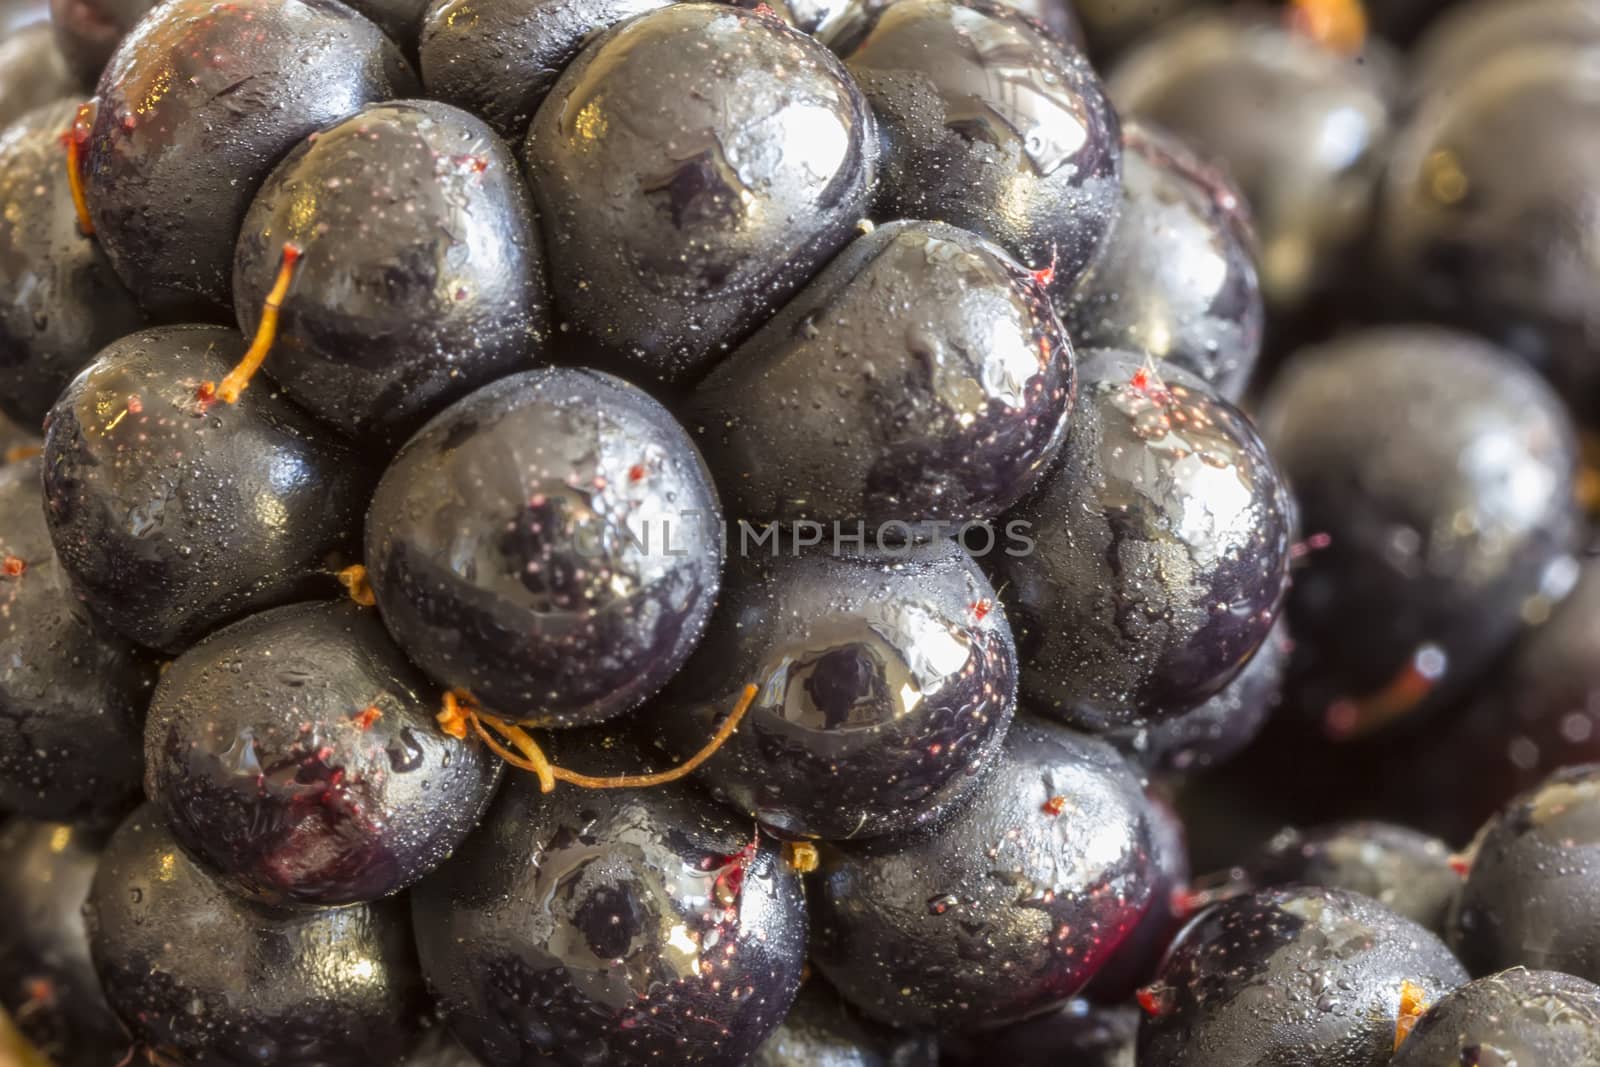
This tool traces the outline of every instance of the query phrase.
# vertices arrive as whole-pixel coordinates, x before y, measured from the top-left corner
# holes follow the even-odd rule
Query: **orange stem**
[[[304,251],[294,242],[286,242],[283,247],[279,271],[275,282],[265,299],[262,316],[251,345],[240,361],[219,384],[205,383],[202,387],[202,395],[214,393],[216,397],[231,405],[236,403],[264,362],[275,340],[281,305],[295,276],[298,263]]]
[[[559,781],[587,789],[647,788],[679,781],[703,766],[734,734],[758,693],[756,685],[746,685],[734,709],[707,744],[685,762],[667,771],[651,774],[600,777],[581,774],[552,764],[534,739],[523,728],[482,711],[464,692],[445,693],[443,709],[438,717],[441,730],[452,736],[464,739],[469,728],[497,755],[509,764],[538,776],[542,793],[552,792]]]
[[[71,129],[64,137],[67,153],[69,187],[77,216],[80,231],[85,237],[92,236],[96,231],[89,212],[82,174],[82,169],[95,112],[95,106],[92,102],[81,105],[78,109]]]
[[[337,572],[336,578],[348,592],[350,599],[364,607],[373,607],[376,602],[375,595],[371,587],[367,570],[362,564],[355,564]]]

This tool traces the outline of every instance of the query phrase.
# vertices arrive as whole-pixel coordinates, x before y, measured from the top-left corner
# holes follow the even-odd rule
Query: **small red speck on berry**
[[[375,704],[369,706],[354,717],[353,721],[357,728],[364,732],[368,730],[379,720],[384,716],[381,710]]]
[[[1130,380],[1130,385],[1135,389],[1142,390],[1148,387],[1149,383],[1149,374],[1146,369],[1141,368],[1134,372]]]
[[[6,555],[0,565],[0,572],[9,577],[15,578],[20,577],[27,567],[24,561],[14,556]]]
[[[637,483],[645,478],[647,472],[644,464],[634,464],[629,468],[628,475],[630,482]]]
[[[1152,985],[1140,988],[1136,993],[1136,1000],[1142,1010],[1151,1017],[1159,1017],[1166,1014],[1171,1010],[1173,995],[1171,988],[1163,985]]]
[[[1053,817],[1061,815],[1067,806],[1067,798],[1063,796],[1052,796],[1045,801],[1041,807],[1043,812]]]
[[[983,599],[975,602],[968,606],[976,621],[981,622],[985,619],[992,609],[993,606],[991,601],[987,599]]]
[[[1465,878],[1470,874],[1471,866],[1471,861],[1468,856],[1460,854],[1450,856],[1448,863],[1451,868],[1458,876]]]

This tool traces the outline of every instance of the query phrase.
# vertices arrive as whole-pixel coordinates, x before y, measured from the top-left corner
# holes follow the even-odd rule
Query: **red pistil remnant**
[[[1321,532],[1310,536],[1290,547],[1290,555],[1292,559],[1300,559],[1316,551],[1326,549],[1331,543],[1331,535],[1325,532]]]
[[[1130,384],[1134,389],[1142,391],[1148,387],[1150,379],[1149,371],[1142,367],[1135,372],[1130,379]]]
[[[629,468],[628,477],[630,482],[636,483],[644,479],[647,473],[646,467],[642,464],[634,464]]]
[[[83,104],[78,108],[72,127],[61,137],[66,148],[70,190],[82,235],[91,237],[95,231],[88,207],[82,175],[82,168],[97,108],[92,102]]]
[[[362,565],[356,564],[337,572],[337,578],[341,585],[346,589],[351,600],[364,607],[373,607],[376,602],[374,593],[371,587],[366,568]]]
[[[777,12],[768,4],[763,2],[758,4],[752,9],[754,14],[765,17],[778,18]]]
[[[1053,817],[1061,815],[1067,806],[1067,798],[1063,796],[1051,796],[1042,804],[1041,808],[1043,812]]]
[[[1153,984],[1140,988],[1135,994],[1137,1002],[1145,1013],[1153,1017],[1160,1017],[1171,1011],[1173,1002],[1173,991],[1170,987],[1160,984]]]
[[[283,247],[279,272],[273,286],[266,297],[260,322],[251,345],[240,361],[219,384],[206,383],[201,386],[201,399],[208,399],[208,390],[227,404],[235,404],[265,360],[275,340],[281,305],[295,276],[303,250],[294,242],[286,242]]]
[[[713,893],[717,902],[725,907],[732,907],[738,902],[746,874],[758,851],[759,841],[758,836],[733,856],[721,857],[721,861],[715,865],[721,868],[713,887]]]
[[[1393,1049],[1397,1052],[1427,1009],[1425,992],[1419,985],[1409,980],[1403,980],[1400,989],[1400,1001],[1396,1022]]]
[[[19,558],[11,555],[6,555],[0,563],[0,572],[8,577],[15,578],[21,577],[26,568],[26,562]]]
[[[1031,278],[1042,289],[1047,289],[1054,281],[1058,260],[1058,250],[1053,246],[1050,264],[1045,268],[1029,271]]]
[[[1448,861],[1451,868],[1458,876],[1465,878],[1470,874],[1471,866],[1471,857],[1458,853],[1451,856]]]
[[[352,721],[358,729],[364,732],[368,730],[384,716],[378,705],[374,704],[369,706],[355,716]]]
[[[491,751],[513,766],[537,775],[542,792],[552,792],[559,781],[588,789],[646,788],[678,781],[694,772],[715,754],[737,729],[758,693],[756,685],[746,685],[734,709],[705,746],[682,764],[667,771],[651,774],[598,777],[586,775],[551,764],[536,741],[523,728],[484,711],[469,694],[462,691],[447,692],[443,699],[443,707],[436,719],[442,732],[458,739],[465,739],[470,731],[475,733]]]
[[[983,599],[970,604],[969,608],[976,621],[981,622],[985,619],[992,609],[993,605],[989,599]]]

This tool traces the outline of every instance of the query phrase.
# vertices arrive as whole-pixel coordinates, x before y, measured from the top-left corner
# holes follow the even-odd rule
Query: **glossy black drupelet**
[[[65,569],[100,617],[125,636],[150,647],[177,654],[216,626],[260,609],[326,592],[332,585],[328,569],[353,548],[372,477],[350,447],[258,382],[234,405],[202,398],[201,385],[223,379],[246,346],[236,332],[216,327],[163,327],[135,333],[105,349],[65,391],[50,414],[45,447],[45,507],[52,537]]]
[[[1227,400],[1237,402],[1247,387],[1261,348],[1265,313],[1255,262],[1255,239],[1245,198],[1222,171],[1203,162],[1181,140],[1132,122],[1123,129],[1122,208],[1103,255],[1084,277],[1065,312],[1073,342],[1080,348],[1114,348],[1147,353],[1198,375]]]
[[[82,913],[103,844],[103,836],[62,824],[33,822],[18,818],[0,826],[0,1006],[35,1047],[59,1067],[106,1067],[122,1058],[130,1042],[103,995],[89,956],[89,946]]]
[[[476,113],[509,142],[518,143],[526,134],[536,111],[560,75],[588,41],[613,26],[668,5],[673,0],[435,0],[427,8],[421,27],[420,70],[427,95]]]
[[[537,112],[523,154],[541,213],[559,321],[589,345],[583,359],[592,363],[598,354],[648,382],[684,382],[700,375],[771,314],[847,243],[868,207],[879,146],[872,112],[853,80],[832,53],[775,17],[711,3],[676,3],[619,26],[588,47],[565,71]]]
[[[466,690],[492,712],[542,727],[595,723],[626,712],[652,695],[678,670],[699,640],[717,595],[722,557],[720,514],[711,479],[685,431],[650,396],[618,379],[594,371],[564,369],[521,373],[485,387],[446,410],[408,443],[385,474],[372,503],[367,525],[367,565],[385,623],[408,654],[444,686]]]
[[[164,1058],[207,1065],[315,1063],[324,1067],[385,1067],[399,1063],[414,1042],[425,998],[402,901],[318,911],[276,911],[246,902],[230,893],[189,860],[152,810],[140,809],[115,833],[103,854],[85,910],[92,957],[109,1002],[138,1040]]]
[[[1589,42],[1575,38],[1509,49],[1475,64],[1428,95],[1397,140],[1383,190],[1378,235],[1377,264],[1397,312],[1456,324],[1499,340],[1557,379],[1565,397],[1591,424],[1600,408],[1593,399],[1600,377],[1592,341],[1596,325],[1594,294],[1600,287],[1600,267],[1588,253],[1589,179],[1600,164],[1600,79],[1591,62]]]
[[[782,1021],[799,987],[806,946],[806,909],[800,879],[749,819],[719,806],[685,782],[648,789],[593,791],[565,784],[544,796],[532,775],[508,779],[481,828],[447,864],[412,892],[415,927],[425,974],[454,1033],[489,1067],[592,1064],[629,1067],[681,1062],[711,1067],[740,1066]],[[600,730],[553,734],[546,749],[558,764],[594,775],[648,771],[643,752]]]
[[[1188,6],[1217,8],[1172,21],[1132,50],[1107,77],[1110,95],[1123,118],[1165,128],[1207,159],[1221,164],[1249,200],[1260,244],[1260,280],[1268,306],[1275,312],[1290,314],[1335,281],[1365,235],[1376,188],[1385,163],[1392,125],[1393,63],[1372,50],[1352,57],[1320,44],[1311,34],[1296,33],[1275,5],[1206,5],[1183,0]],[[1099,0],[1096,6],[1131,6],[1116,0]]]
[[[1600,763],[1558,770],[1537,788],[1516,798],[1483,827],[1470,851],[1471,869],[1449,916],[1449,940],[1470,970],[1479,977],[1512,966],[1561,971],[1593,981],[1600,980],[1600,895],[1592,890],[1600,871]]]
[[[1263,399],[1262,432],[1295,489],[1304,533],[1327,541],[1298,568],[1288,614],[1296,646],[1290,681],[1294,702],[1326,733],[1338,738],[1361,734],[1443,704],[1462,691],[1521,627],[1569,591],[1577,571],[1570,555],[1579,532],[1573,489],[1577,458],[1573,428],[1560,400],[1535,374],[1508,353],[1468,336],[1434,328],[1392,327],[1355,333],[1299,353]]]
[[[827,43],[839,53],[869,99],[880,124],[884,147],[881,182],[874,211],[879,220],[918,218],[951,223],[995,241],[1029,269],[1049,272],[1048,294],[1062,306],[1085,269],[1098,256],[1119,210],[1121,145],[1118,120],[1085,56],[1009,6],[987,0],[911,0],[891,4],[857,3],[827,33]]]
[[[1104,734],[1137,766],[1153,774],[1182,775],[1201,773],[1222,765],[1244,750],[1261,732],[1281,702],[1283,683],[1292,647],[1285,619],[1281,614],[1267,638],[1242,669],[1220,692],[1178,717],[1146,725],[1116,728]]]
[[[1001,759],[979,794],[937,835],[880,847],[825,845],[811,897],[814,918],[813,961],[845,997],[870,1015],[894,1025],[967,1031],[1021,1019],[1072,997],[1109,960],[1150,904],[1154,883],[1153,843],[1146,800],[1132,770],[1108,744],[1040,720],[1018,718],[1008,736]]]
[[[431,100],[374,105],[302,142],[269,176],[246,216],[234,263],[234,297],[241,331],[254,335],[287,241],[304,249],[291,291],[285,300],[267,371],[300,406],[353,437],[395,447],[446,404],[499,377],[535,365],[549,329],[543,260],[529,196],[513,153],[480,119]]]
[[[686,759],[701,747],[749,683],[761,690],[738,731],[697,774],[716,795],[781,835],[841,840],[872,837],[935,824],[977,788],[995,760],[1015,708],[1017,661],[1010,630],[987,579],[961,548],[947,539],[925,547],[834,557],[822,553],[762,557],[757,549],[732,563],[717,610],[698,652],[648,712],[648,726],[671,752]]]
[[[1131,1005],[1101,1006],[1079,998],[1057,1008],[1019,1023],[966,1035],[940,1035],[941,1067],[1091,1067],[1134,1067],[1135,1045],[1139,1023],[1139,1010]]]
[[[1147,792],[1151,845],[1151,903],[1139,921],[1118,946],[1115,953],[1083,991],[1083,996],[1100,1005],[1128,1004],[1133,1001],[1137,990],[1153,976],[1170,944],[1188,916],[1180,908],[1181,899],[1190,886],[1191,870],[1184,825],[1176,810],[1156,792]]]
[[[146,726],[146,791],[181,844],[235,889],[265,902],[331,906],[374,900],[405,888],[442,863],[474,827],[492,796],[502,763],[475,739],[459,742],[436,729],[439,693],[391,642],[375,612],[347,602],[296,605],[275,609],[226,627],[180,657],[163,673]]]
[[[139,801],[141,722],[156,678],[156,665],[122,638],[110,632],[76,596],[51,544],[40,499],[40,462],[36,459],[0,466],[0,809],[43,819],[99,822],[116,819]]]
[[[752,519],[809,519],[875,528],[886,522],[973,521],[995,517],[1035,485],[1062,445],[1073,400],[1073,356],[1065,332],[1039,287],[999,247],[974,235],[940,223],[907,222],[886,225],[856,240],[780,312],[712,372],[687,399],[684,417],[717,476],[731,512]]]
[[[95,240],[81,235],[70,191],[61,135],[73,125],[78,103],[68,98],[29,113],[7,129],[0,139],[0,204],[5,206],[7,224],[0,228],[0,409],[25,425],[37,428],[63,388],[102,348],[143,325],[146,317],[118,278]]]
[[[1178,937],[1155,983],[1140,994],[1150,1006],[1139,1030],[1139,1062],[1165,1067],[1214,1067],[1218,1065],[1315,1065],[1319,1067],[1385,1067],[1394,1046],[1404,983],[1410,983],[1429,1002],[1468,981],[1466,972],[1434,934],[1359,894],[1314,886],[1263,890],[1219,904],[1195,919]]]
[[[1029,553],[990,556],[1024,661],[1022,693],[1035,709],[1088,729],[1137,726],[1185,714],[1224,688],[1266,640],[1287,590],[1293,510],[1287,486],[1248,418],[1190,374],[1171,366],[1153,368],[1142,354],[1103,350],[1079,354],[1079,396],[1062,459],[1037,493],[1012,513],[1036,543]]]
[[[1396,913],[1440,935],[1444,934],[1446,913],[1462,885],[1462,876],[1453,868],[1451,851],[1443,841],[1400,825],[1370,821],[1353,821],[1326,825],[1303,831],[1288,829],[1278,833],[1241,864],[1247,878],[1257,887],[1303,884],[1348,890],[1373,898]]]
[[[116,270],[149,311],[170,320],[224,318],[231,301],[231,265],[235,242],[250,201],[274,165],[302,138],[374,101],[415,94],[416,80],[395,45],[372,23],[332,0],[172,0],[122,41],[100,80],[96,115],[84,167],[87,198],[97,235]]]
[[[775,1032],[763,1043],[745,1067],[940,1067],[942,1049],[932,1036],[915,1036],[880,1027],[861,1017],[820,977],[807,978],[790,1012]]]
[[[1392,1059],[1392,1067],[1512,1067],[1523,1064],[1556,1067],[1593,1067],[1600,1062],[1600,985],[1567,974],[1516,968],[1464,985],[1430,1007]]]
[[[50,18],[56,44],[79,81],[86,86],[94,86],[120,41],[155,4],[157,0],[49,0]]]

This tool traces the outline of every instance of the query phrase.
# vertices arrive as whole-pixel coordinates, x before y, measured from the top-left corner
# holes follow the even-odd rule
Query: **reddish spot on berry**
[[[0,572],[9,577],[15,578],[19,577],[24,573],[26,566],[24,561],[14,556],[6,555],[0,565]]]
[[[317,751],[315,758],[319,761],[326,763],[334,754],[333,748],[329,746],[324,746]]]
[[[1052,796],[1045,801],[1042,806],[1043,812],[1053,817],[1061,815],[1067,806],[1067,798],[1063,796]]]
[[[992,609],[992,602],[988,599],[983,599],[968,606],[976,621],[981,622],[985,619]]]
[[[644,464],[634,464],[629,468],[628,475],[630,482],[636,483],[644,479],[647,472]]]
[[[1465,878],[1470,874],[1471,866],[1471,861],[1468,856],[1460,854],[1455,854],[1450,857],[1449,864],[1452,870],[1459,876]]]
[[[127,410],[131,413],[136,415],[142,413],[143,409],[141,398],[137,395],[130,395],[127,402]]]
[[[208,381],[202,383],[196,391],[196,399],[203,404],[208,404],[215,400],[216,396],[216,383]]]
[[[1325,532],[1310,535],[1303,541],[1292,545],[1290,549],[1290,555],[1292,559],[1299,559],[1313,552],[1325,549],[1331,544],[1331,535]]]
[[[713,887],[713,894],[717,903],[730,908],[738,903],[746,873],[758,850],[758,840],[753,840],[739,852],[730,856],[720,857],[715,866],[721,868]]]
[[[1130,380],[1130,384],[1134,389],[1143,390],[1147,388],[1149,384],[1150,378],[1148,371],[1143,367],[1134,372]]]
[[[765,17],[778,18],[777,13],[769,4],[762,2],[757,5],[752,9],[755,14]]]
[[[1053,246],[1050,264],[1046,268],[1030,270],[1029,273],[1034,282],[1041,288],[1047,288],[1054,282],[1058,260],[1058,251]]]
[[[1172,1007],[1173,992],[1170,987],[1157,984],[1140,988],[1135,995],[1140,1008],[1147,1014],[1153,1017],[1159,1017],[1169,1013]]]
[[[50,1004],[55,1002],[56,996],[56,990],[52,981],[48,978],[41,977],[28,980],[26,984],[26,996],[31,1004]]]
[[[368,730],[383,717],[382,710],[375,705],[369,706],[354,717],[353,721],[357,728],[364,732]]]

